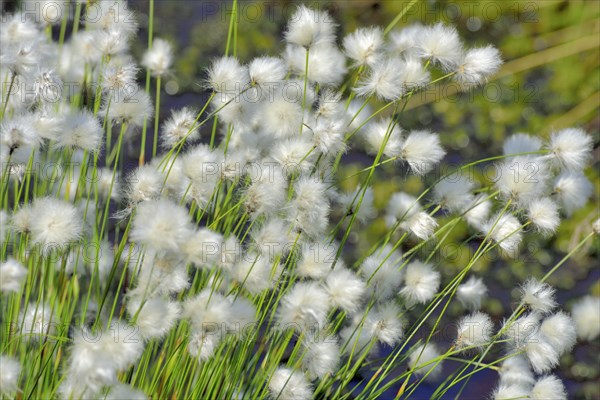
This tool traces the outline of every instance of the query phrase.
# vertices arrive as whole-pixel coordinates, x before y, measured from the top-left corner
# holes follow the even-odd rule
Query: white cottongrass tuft
[[[596,219],[592,224],[592,231],[595,233],[593,234],[599,235],[600,233],[600,218],[598,219]],[[1,243],[1,239],[0,241]]]
[[[345,54],[354,61],[356,66],[374,66],[379,60],[381,48],[384,42],[383,37],[383,30],[379,27],[373,27],[369,28],[360,28],[345,37],[343,43]]]
[[[159,172],[152,166],[146,164],[134,170],[127,178],[128,185],[125,189],[125,196],[133,206],[139,202],[157,199],[160,195],[163,179]],[[113,186],[113,192],[116,190]],[[112,179],[112,174],[108,172],[109,173]]]
[[[574,128],[567,128],[552,134],[550,140],[548,147],[555,162],[558,166],[570,171],[581,171],[587,164],[591,158],[591,153],[593,145],[593,141],[592,137],[586,134],[582,129]]]
[[[62,147],[69,148],[77,148],[91,152],[96,152],[100,150],[104,133],[101,125],[98,119],[89,111],[83,111],[71,112],[65,119],[63,126],[56,139],[56,146],[60,148]]]
[[[440,273],[434,270],[432,265],[417,261],[413,261],[406,266],[406,271],[404,281],[404,286],[399,293],[404,299],[407,307],[411,307],[417,304],[424,304],[431,300],[437,292],[440,284]]]
[[[545,195],[547,190],[550,176],[550,170],[546,161],[540,157],[532,156],[519,156],[509,158],[498,165],[495,178],[495,183],[497,188],[505,199],[510,199],[520,205],[524,205]]]
[[[540,330],[547,340],[552,344],[559,354],[563,354],[572,349],[576,342],[577,334],[574,322],[569,315],[563,312],[557,312],[543,320],[540,326]]]
[[[336,25],[331,17],[327,12],[315,10],[301,4],[292,15],[288,23],[287,29],[284,35],[287,42],[300,46],[308,48],[314,45],[321,44],[330,44],[334,42],[335,38],[335,29]]]
[[[462,44],[455,28],[438,22],[437,24],[423,28],[417,37],[417,41],[416,45],[417,49],[416,54],[424,59],[429,59],[439,64],[446,72],[454,71],[460,64],[463,57],[463,53]]]
[[[354,89],[358,96],[367,97],[373,95],[385,101],[393,101],[399,99],[404,93],[404,88],[398,83],[403,81],[403,61],[398,58],[389,58],[377,63],[372,69],[367,76],[359,81],[357,85]]]
[[[437,359],[442,355],[437,347],[434,343],[430,342],[425,344],[419,345],[411,349],[408,364],[409,368],[414,371],[416,376],[426,376],[426,381],[436,381],[441,377],[442,371],[442,361]]]
[[[446,153],[441,146],[439,137],[436,133],[432,133],[427,131],[412,131],[406,138],[402,146],[401,151],[400,158],[407,162],[414,173],[418,175],[423,175],[429,172],[434,166],[440,162]]]
[[[297,231],[304,233],[310,238],[315,238],[322,237],[328,225],[329,221],[330,204],[326,194],[327,188],[324,182],[310,177],[302,177],[296,181],[294,187],[295,195],[287,208],[288,214],[287,218]]]
[[[503,147],[503,151],[504,155],[507,155],[525,153],[536,152],[540,150],[542,146],[542,140],[537,137],[529,135],[525,133],[517,133],[508,137],[504,142]]]
[[[529,278],[521,287],[521,300],[523,304],[533,311],[543,313],[548,313],[556,307],[555,294],[555,289],[546,283],[540,282],[533,278]]]
[[[564,172],[555,178],[553,189],[555,197],[562,208],[566,216],[570,216],[577,210],[581,208],[585,205],[592,194],[594,189],[593,186],[583,173],[577,172]]]
[[[508,386],[513,385],[525,387],[531,387],[535,382],[535,378],[530,365],[527,359],[524,355],[521,354],[517,355],[511,355],[502,362],[500,372],[499,370],[501,384],[508,385]]]
[[[25,340],[33,341],[41,337],[54,334],[56,327],[54,323],[57,317],[55,311],[47,304],[39,303],[41,304],[29,303],[26,310],[22,310],[19,316],[19,326],[22,326],[21,333]]]
[[[162,126],[162,132],[161,139],[163,147],[167,148],[171,148],[178,144],[184,140],[189,143],[195,141],[200,137],[199,126],[195,122],[197,113],[188,107],[184,107],[180,109],[171,111],[171,116]]]
[[[260,255],[251,253],[247,253],[233,269],[231,276],[239,285],[252,294],[258,294],[267,289],[272,288],[279,276],[278,270],[279,266],[272,263],[267,255]]]
[[[5,292],[12,292],[17,293],[21,290],[21,286],[27,275],[27,270],[20,262],[10,257],[7,261],[0,264],[0,291]]]
[[[107,118],[112,121],[139,127],[142,126],[145,120],[152,116],[154,110],[150,96],[141,88],[137,86],[117,91],[116,95],[103,97],[103,105],[99,112],[99,115],[106,115]]]
[[[479,231],[485,231],[485,224],[487,221],[492,207],[492,203],[486,194],[481,194],[474,197],[472,201],[462,211],[465,219],[470,226]]]
[[[402,282],[403,273],[395,263],[401,258],[398,254],[393,254],[385,260],[392,248],[385,246],[382,251],[366,258],[361,265],[359,272],[367,284],[368,293],[372,296],[381,301],[388,299],[396,293]]]
[[[329,299],[332,306],[340,308],[349,313],[354,313],[360,308],[362,299],[366,290],[366,283],[353,272],[345,268],[336,267],[327,277],[324,284],[326,290],[329,295]]]
[[[328,44],[313,45],[309,50],[303,47],[288,45],[286,48],[285,57],[291,71],[295,74],[301,77],[307,76],[308,81],[324,86],[336,86],[341,83],[346,72],[345,59],[340,50],[335,46]],[[308,73],[306,70],[306,59],[308,56]],[[303,87],[303,85],[297,88]]]
[[[525,315],[513,321],[508,320],[504,322],[502,329],[503,336],[507,338],[511,347],[517,349],[523,349],[526,343],[532,339],[537,334],[539,330],[541,314],[534,312]]]
[[[401,29],[392,30],[389,34],[390,43],[388,44],[388,48],[391,53],[410,55],[414,54],[416,50],[417,39],[421,33],[425,28],[421,23],[417,22],[406,26]]]
[[[544,235],[548,236],[556,231],[560,223],[560,218],[558,208],[555,202],[549,198],[545,197],[530,202],[527,208],[527,213],[528,217],[535,227]]]
[[[545,400],[549,399],[558,400],[567,400],[567,393],[563,384],[559,378],[553,375],[547,375],[537,380],[531,391],[529,398],[536,400]]]
[[[151,48],[146,51],[142,60],[142,65],[151,72],[153,76],[162,76],[166,75],[173,62],[173,53],[171,44],[163,38],[154,38]]]
[[[148,397],[143,391],[135,389],[130,385],[120,383],[113,386],[112,387],[104,400],[121,400],[125,399],[132,400],[147,400]]]
[[[525,386],[500,383],[500,384],[494,391],[492,395],[494,400],[506,400],[523,399],[529,397],[529,387]]]
[[[133,222],[130,236],[131,240],[156,250],[176,251],[180,249],[186,239],[192,232],[189,225],[189,219],[187,210],[172,201],[164,199],[146,201],[140,204],[137,208]]]
[[[436,184],[433,190],[433,194],[435,202],[444,208],[452,212],[461,212],[469,206],[473,200],[473,194],[471,193],[474,187],[474,182],[466,176],[461,173],[458,177],[446,177]]]
[[[324,242],[307,243],[302,246],[301,257],[300,257],[296,266],[296,273],[299,277],[304,278],[321,279],[326,277],[332,270],[332,266],[336,255],[337,249],[335,245]]]
[[[473,276],[471,276],[466,282],[459,285],[456,294],[457,298],[466,309],[476,310],[480,308],[482,299],[487,294],[487,288],[485,284],[481,278]]]
[[[167,300],[159,297],[147,299],[132,298],[127,303],[127,309],[128,313],[132,319],[132,323],[137,327],[144,338],[161,338],[165,336],[176,323],[180,316],[181,310],[179,303]]]
[[[387,226],[391,228],[396,226],[399,223],[398,227],[403,230],[410,231],[419,238],[425,240],[432,236],[438,225],[436,220],[426,212],[422,211],[418,201],[416,198],[403,192],[399,192],[392,195],[388,203],[386,219]]]
[[[426,212],[421,211],[410,217],[406,223],[403,223],[399,226],[402,228],[408,227],[409,230],[417,237],[423,240],[428,239],[434,234],[435,230],[438,226],[438,224],[436,220]]]
[[[559,364],[559,359],[560,355],[556,348],[552,345],[542,333],[538,331],[530,336],[524,345],[525,353],[535,373],[539,374],[548,372],[554,368]]]
[[[251,61],[248,67],[250,82],[253,85],[257,85],[261,87],[264,85],[271,85],[284,79],[286,74],[286,67],[284,63],[280,58],[272,57],[257,57]]]
[[[68,245],[81,237],[83,232],[82,218],[78,209],[71,203],[51,197],[45,197],[34,200],[31,208],[30,221],[30,230],[32,243],[42,245],[44,251],[58,247],[58,249],[63,249]]]
[[[336,372],[340,362],[340,350],[337,337],[333,336],[326,336],[321,338],[308,335],[303,338],[302,345],[305,353],[302,359],[302,366],[309,376],[313,378],[323,379],[327,375],[333,374]]]
[[[485,83],[489,77],[496,73],[502,64],[500,53],[495,47],[489,45],[484,47],[469,49],[465,54],[463,59],[458,67],[455,76],[456,80],[467,87],[479,85]]]
[[[272,398],[275,398],[283,400],[310,400],[313,394],[311,386],[309,382],[301,371],[294,370],[289,368],[279,367],[272,375],[268,383],[269,388]]]
[[[368,313],[364,323],[363,328],[368,335],[389,346],[395,346],[402,338],[404,333],[403,326],[403,322],[401,318],[402,310],[396,303],[392,301],[379,306]]]
[[[227,95],[233,95],[238,94],[248,86],[249,82],[249,77],[247,68],[241,65],[237,59],[233,57],[221,57],[214,61],[208,71],[207,86],[215,92]]]
[[[457,337],[455,345],[458,349],[469,347],[481,348],[489,342],[493,333],[494,324],[488,314],[480,312],[475,312],[462,318],[461,318],[457,325]]]
[[[488,221],[484,226],[484,232],[488,234],[490,238],[496,242],[500,247],[503,250],[512,257],[517,257],[519,246],[522,240],[522,226],[518,219],[511,214],[506,214],[495,215],[488,220]]]
[[[594,340],[600,336],[600,297],[588,295],[578,300],[574,305],[572,309],[572,316],[576,326],[578,337],[584,340],[590,341]]]
[[[19,384],[19,379],[21,371],[21,366],[17,358],[5,355],[0,355],[0,393],[4,395],[9,395],[13,394],[18,390]]]
[[[356,221],[365,222],[369,221],[376,216],[377,212],[374,206],[375,197],[373,187],[368,187],[363,192],[363,187],[359,186],[353,191],[340,193],[337,196],[338,203],[342,205],[347,214],[355,215]],[[358,209],[357,204],[362,195],[362,201]]]
[[[402,130],[396,122],[389,118],[385,118],[377,121],[373,122],[367,126],[364,132],[365,147],[368,153],[375,155],[382,149],[382,154],[390,159],[399,156],[402,146]]]
[[[299,282],[294,285],[282,298],[277,310],[277,315],[281,330],[292,328],[300,332],[307,330],[318,329],[324,327],[327,319],[327,314],[330,308],[328,292],[322,286],[314,282]]]

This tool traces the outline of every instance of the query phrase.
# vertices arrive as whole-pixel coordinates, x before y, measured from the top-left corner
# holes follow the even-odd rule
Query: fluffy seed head
[[[195,122],[197,113],[187,107],[183,107],[181,110],[171,110],[171,116],[162,126],[162,143],[165,148],[171,148],[184,139],[187,142],[192,142],[198,139],[200,135],[199,127]]]
[[[308,81],[324,86],[336,86],[341,83],[346,72],[345,59],[342,53],[336,46],[329,44],[320,44],[312,46],[309,51],[303,47],[288,45],[286,49],[285,57],[291,71],[302,78],[306,75],[306,59],[308,55]]]
[[[312,282],[301,282],[295,284],[283,297],[277,311],[278,318],[282,329],[292,328],[300,331],[309,330],[324,326],[330,306],[329,303],[329,296],[326,290],[316,283]]]
[[[410,307],[416,304],[425,304],[436,294],[440,284],[440,273],[434,270],[432,265],[423,263],[419,261],[413,261],[406,266],[406,273],[404,281],[404,287],[400,290],[400,294],[405,300],[407,306]]]
[[[371,154],[376,155],[383,146],[383,155],[389,158],[393,158],[400,155],[402,144],[402,130],[397,123],[396,123],[389,118],[386,118],[369,124],[365,131],[364,136],[366,150]]]
[[[573,319],[575,322],[578,337],[584,340],[590,341],[594,340],[600,336],[600,297],[590,296],[588,295],[577,301],[573,307],[572,312]]]
[[[468,87],[482,84],[486,82],[488,78],[498,71],[502,63],[499,50],[489,44],[488,46],[479,48],[474,48],[467,51],[457,70],[455,77],[457,81]]]
[[[161,199],[157,200],[151,200],[138,205],[131,229],[131,239],[137,242],[155,250],[178,251],[181,247],[185,240],[190,234],[188,213],[186,209],[166,199]]]
[[[548,375],[541,378],[536,382],[531,391],[530,398],[536,400],[552,399],[561,400],[567,400],[567,394],[565,388],[563,384],[558,377],[552,375]]]
[[[279,367],[273,374],[270,379],[268,385],[272,397],[284,400],[311,400],[313,392],[310,384],[302,372],[283,367]]]
[[[571,216],[575,211],[583,207],[587,202],[593,192],[593,186],[583,173],[577,172],[563,172],[554,180],[554,195],[561,206],[563,211],[567,216]]]
[[[557,205],[549,198],[545,197],[530,202],[527,209],[527,213],[529,218],[536,228],[545,235],[549,235],[555,232],[560,223],[560,219]]]
[[[302,343],[305,353],[302,359],[302,367],[307,372],[310,377],[319,378],[323,378],[327,375],[332,374],[337,370],[340,360],[340,350],[337,337],[333,336],[329,336],[321,338],[306,336]]]
[[[286,69],[285,65],[281,59],[273,57],[257,57],[251,61],[248,67],[249,76],[251,84],[261,86],[268,84],[273,84],[284,79],[286,73]]]
[[[115,95],[103,97],[104,103],[98,115],[105,115],[108,119],[133,126],[142,126],[145,120],[152,116],[153,112],[153,105],[150,97],[141,87],[128,87],[125,89],[117,91]]]
[[[64,247],[80,238],[83,230],[82,219],[79,212],[75,206],[65,201],[49,197],[45,197],[34,200],[31,210],[30,230],[33,243],[40,244],[50,251],[53,246]]]
[[[537,374],[546,373],[548,372],[559,364],[559,353],[541,332],[538,331],[531,336],[524,346],[525,353],[533,369]]]
[[[462,44],[455,28],[440,23],[424,28],[417,37],[417,54],[424,59],[430,59],[439,64],[445,71],[453,71],[457,68],[463,58],[463,53]]]
[[[171,66],[173,61],[173,53],[171,45],[169,42],[161,38],[157,38],[153,40],[151,48],[147,50],[142,59],[142,64],[146,68],[151,71],[154,76],[162,76],[166,74]]]
[[[490,341],[493,330],[493,323],[489,315],[481,312],[475,312],[462,318],[457,325],[457,331],[456,348],[474,347],[481,348]]]
[[[241,65],[235,57],[221,57],[213,62],[208,71],[207,86],[217,93],[221,93],[234,94],[239,93],[247,87],[249,80],[248,72],[247,68]]]
[[[577,335],[575,324],[569,315],[563,312],[558,312],[543,320],[540,326],[540,331],[561,355],[566,352],[571,350],[575,344]]]
[[[404,335],[403,322],[401,318],[402,310],[392,301],[379,306],[368,314],[365,320],[363,329],[372,337],[376,338],[380,342],[392,346],[396,345]]]
[[[407,162],[413,172],[418,175],[423,175],[430,171],[435,165],[439,163],[446,153],[441,146],[439,138],[437,134],[426,131],[412,131],[407,137],[402,146],[401,153],[401,158]]]
[[[7,261],[0,264],[0,291],[5,292],[19,292],[22,284],[27,274],[27,270],[17,260],[10,258]]]
[[[555,294],[555,289],[546,283],[540,282],[533,278],[531,278],[524,283],[521,289],[522,302],[530,309],[536,312],[545,313],[549,313],[552,309],[556,307]]]
[[[360,28],[345,37],[343,43],[344,49],[347,56],[354,61],[357,66],[363,66],[367,65],[372,66],[376,64],[380,56],[379,51],[384,42],[383,39],[383,30],[378,27],[373,27],[369,28]]]
[[[345,268],[338,267],[329,273],[325,281],[325,288],[328,292],[330,301],[333,306],[338,307],[350,313],[356,312],[361,307],[361,301],[366,289],[364,281],[358,277],[351,271]]]
[[[412,349],[409,358],[408,365],[413,372],[418,376],[426,376],[426,380],[431,381],[435,381],[440,378],[442,371],[442,362],[435,361],[441,354],[437,346],[434,343],[430,342],[429,343],[417,346]]]
[[[147,339],[164,337],[175,324],[179,318],[181,313],[181,308],[179,303],[166,300],[159,297],[142,300],[139,298],[132,298],[127,304],[127,311],[131,317],[137,316],[133,323],[138,328],[143,337]]]
[[[379,301],[387,300],[396,293],[402,282],[403,272],[394,264],[401,259],[401,255],[394,253],[389,257],[387,257],[392,248],[387,246],[382,249],[377,251],[372,255],[366,258],[361,265],[359,273],[367,283],[367,289],[370,295],[375,297]]]
[[[489,233],[489,235],[493,240],[499,244],[500,248],[512,257],[517,257],[519,246],[522,240],[522,228],[521,224],[517,218],[510,214],[503,214],[499,216],[495,215],[488,220],[484,227],[484,232]]]
[[[468,281],[458,286],[456,294],[458,299],[464,307],[475,310],[480,308],[482,299],[487,293],[487,288],[482,279],[478,277],[471,276]]]
[[[580,171],[586,166],[590,159],[593,145],[593,141],[592,137],[586,134],[582,129],[572,128],[567,128],[552,134],[550,140],[548,147],[554,157],[554,161],[561,167],[570,171]]]
[[[288,23],[287,29],[285,33],[285,38],[288,43],[294,44],[308,48],[314,45],[323,43],[328,44],[332,43],[335,39],[334,31],[336,26],[331,16],[326,12],[311,9],[301,4],[292,15]]]
[[[504,198],[511,199],[521,205],[525,205],[532,201],[542,197],[546,192],[548,181],[550,177],[548,165],[541,157],[531,156],[517,156],[508,159],[498,165],[495,179],[495,183]]]
[[[21,370],[21,366],[19,362],[16,358],[4,355],[0,355],[0,393],[5,395],[9,395],[17,391],[19,383],[19,378]]]
[[[78,148],[92,152],[98,152],[102,143],[103,130],[98,119],[89,111],[77,111],[67,116],[64,123],[63,128],[58,135],[56,143],[57,147]]]
[[[452,212],[460,212],[469,206],[473,200],[473,196],[471,192],[474,186],[474,182],[464,175],[462,174],[457,177],[446,177],[436,184],[433,191],[434,199],[438,204]]]
[[[374,95],[383,100],[392,101],[399,99],[404,93],[404,87],[398,82],[403,82],[404,77],[403,72],[404,62],[399,58],[394,57],[378,62],[371,70],[368,76],[360,81],[355,88],[357,95],[364,97]]]
[[[510,384],[501,383],[494,391],[492,395],[494,400],[509,400],[516,399],[527,398],[529,394],[529,387],[525,386]]]
[[[503,151],[504,155],[516,154],[523,153],[535,152],[541,149],[542,145],[542,141],[538,138],[524,133],[517,133],[512,135],[506,139],[503,145]]]

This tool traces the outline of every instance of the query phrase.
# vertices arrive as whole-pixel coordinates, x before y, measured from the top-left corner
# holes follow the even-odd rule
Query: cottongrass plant
[[[286,27],[284,52],[242,61],[234,57],[237,3],[233,4],[226,54],[214,60],[202,83],[210,95],[205,105],[191,104],[160,120],[161,78],[169,74],[174,55],[170,43],[155,37],[139,63],[147,72],[146,89],[138,85],[139,66],[129,50],[139,26],[124,0],[110,1],[64,3],[64,18],[19,11],[2,17],[2,95],[0,137],[2,146],[0,302],[1,306],[0,389],[3,396],[21,398],[201,398],[342,399],[411,398],[424,382],[435,387],[433,399],[463,390],[477,372],[488,369],[498,372],[498,383],[487,388],[493,398],[566,398],[565,388],[553,371],[577,340],[594,340],[600,335],[599,298],[586,297],[574,306],[572,316],[561,310],[547,278],[598,233],[598,222],[575,248],[542,277],[533,277],[522,284],[512,314],[501,321],[480,309],[489,289],[472,267],[490,251],[517,258],[526,235],[554,235],[562,219],[585,205],[593,189],[584,172],[591,158],[592,138],[578,127],[555,132],[547,139],[516,133],[505,140],[503,154],[461,166],[452,173],[431,180],[426,177],[446,156],[438,134],[424,126],[408,132],[397,121],[414,93],[439,82],[454,81],[465,90],[484,83],[502,66],[500,52],[492,46],[467,48],[454,28],[443,24],[360,28],[340,40],[334,19],[324,11],[299,6]],[[394,192],[384,210],[375,209],[372,185],[377,171],[390,162],[401,174],[412,173],[432,184],[422,193]],[[456,227],[466,225],[463,241],[477,249],[457,275],[445,275],[436,254]],[[354,191],[340,190],[342,156],[348,148],[365,151],[373,159]],[[366,254],[348,252],[350,235],[382,217],[388,230]],[[463,172],[489,161],[497,163],[497,177],[492,183],[468,179]],[[126,149],[140,144],[139,168],[125,170]],[[455,303],[465,311],[457,320],[447,315],[448,306]],[[448,359],[462,364],[452,372],[442,369]],[[431,253],[419,251],[434,243]],[[58,39],[52,25],[60,26]]]

